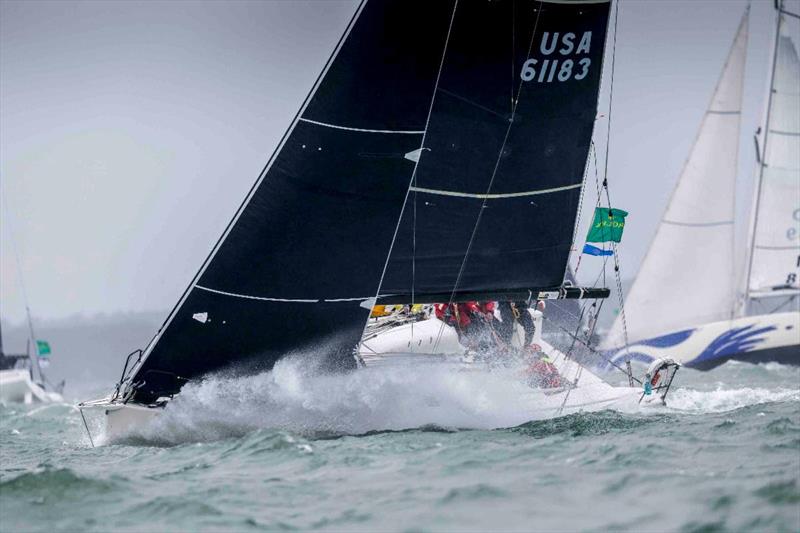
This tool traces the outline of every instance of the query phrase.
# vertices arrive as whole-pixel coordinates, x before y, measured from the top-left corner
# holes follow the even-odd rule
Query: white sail
[[[619,315],[603,344],[605,348],[619,347],[628,343],[704,323],[731,317],[735,294],[734,249],[735,180],[738,160],[738,146],[749,11],[743,17],[709,106],[704,116],[696,139],[644,261],[625,301],[625,324]]]
[[[765,147],[761,165],[754,216],[748,294],[752,297],[797,293],[800,288],[800,61],[794,44],[786,32],[786,25],[781,14],[775,50],[774,71],[764,137]]]

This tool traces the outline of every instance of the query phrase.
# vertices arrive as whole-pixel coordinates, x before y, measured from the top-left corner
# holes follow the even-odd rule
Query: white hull
[[[756,363],[773,361],[785,364],[800,365],[800,312],[788,312],[745,317],[730,320],[710,323],[633,343],[626,349],[622,348],[609,352],[610,359],[618,364],[627,358],[647,364],[658,358],[669,357],[686,366],[701,369],[710,369],[732,359]]]
[[[140,427],[146,424],[160,413],[162,409],[143,406],[135,404],[116,404],[106,408],[106,437],[112,440],[128,433],[135,428]]]
[[[103,420],[102,435],[91,432],[90,437],[93,443],[98,442],[98,437],[102,437],[102,442],[114,441],[144,426],[160,414],[163,408],[146,406],[134,403],[122,403],[106,398],[80,403],[78,406],[82,413],[86,410],[89,414],[101,412]],[[88,424],[86,430],[90,432]]]
[[[25,404],[40,403],[54,403],[63,402],[63,398],[60,394],[53,392],[48,392],[38,384],[31,380],[29,371],[25,369],[0,370],[0,402],[7,404],[10,403],[21,403]]]
[[[456,371],[485,371],[488,365],[474,360],[459,342],[456,331],[435,318],[430,318],[411,324],[402,325],[365,340],[359,348],[359,356],[367,367],[413,364],[449,364]],[[635,407],[642,397],[642,389],[638,387],[616,387],[607,383],[541,339],[541,313],[531,310],[536,326],[536,332],[533,342],[539,345],[549,356],[561,375],[576,386],[567,390],[547,390],[531,388],[531,395],[536,398],[536,409],[531,414],[531,419],[551,418],[581,411],[593,411],[620,406]],[[655,396],[646,396],[644,403],[649,403],[653,400],[661,401]],[[520,326],[517,337],[523,337]]]
[[[434,317],[411,324],[406,324],[382,331],[376,335],[367,334],[359,349],[360,360],[368,367],[385,367],[389,372],[392,366],[409,365],[448,365],[455,372],[489,372],[491,365],[486,362],[478,361],[468,354],[459,342],[455,330]],[[659,395],[644,396],[641,387],[616,387],[607,383],[541,339],[539,332],[541,327],[541,313],[532,312],[538,329],[534,340],[547,353],[565,381],[575,385],[569,388],[555,389],[530,388],[530,401],[524,402],[532,406],[528,420],[534,420],[551,418],[578,412],[583,412],[614,408],[636,409],[640,405],[663,405]],[[113,441],[148,423],[162,412],[163,407],[150,407],[132,403],[125,404],[105,399],[81,404],[81,408],[102,409],[105,416],[105,440]]]

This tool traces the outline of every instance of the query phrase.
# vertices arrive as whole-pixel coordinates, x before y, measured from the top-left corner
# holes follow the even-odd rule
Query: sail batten
[[[530,196],[535,196],[579,188],[583,186],[583,182],[575,184],[552,188],[527,191],[490,194],[472,193],[461,191],[438,190],[412,186],[410,189],[413,192],[419,192],[434,195],[481,199],[495,199],[512,198]]]
[[[299,120],[305,122],[330,128],[368,133],[396,134],[423,135],[425,130],[387,130],[363,128],[358,128],[334,124],[330,124],[301,117]]]

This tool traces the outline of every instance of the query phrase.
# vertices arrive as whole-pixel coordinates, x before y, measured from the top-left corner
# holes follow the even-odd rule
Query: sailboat
[[[800,364],[800,312],[796,309],[800,298],[800,90],[800,63],[796,48],[787,31],[786,16],[793,16],[778,3],[765,122],[761,136],[756,136],[758,171],[746,254],[734,253],[735,193],[749,9],[745,12],[694,144],[649,249],[625,301],[625,313],[620,314],[600,346],[608,351],[609,361],[636,360],[648,363],[667,354],[690,368],[710,369],[730,360]]]
[[[31,339],[28,340],[28,350],[23,354],[6,353],[3,348],[2,332],[0,328],[0,403],[6,404],[11,403],[47,403],[62,402],[61,390],[63,389],[63,382],[55,388],[50,387],[40,364],[38,346],[34,355],[30,354],[30,345]]]
[[[286,353],[311,352],[318,366],[329,372],[354,372],[365,363],[365,350],[377,348],[367,323],[375,305],[450,303],[474,300],[515,301],[608,297],[608,289],[564,285],[596,112],[610,6],[609,0],[508,0],[493,2],[439,1],[426,4],[423,12],[400,0],[363,1],[276,150],[205,262],[148,346],[129,355],[118,384],[108,397],[80,404],[80,408],[99,407],[106,415],[106,435],[117,435],[155,416],[188,382],[222,369],[244,373],[267,371]],[[548,417],[591,405],[599,408],[621,399],[642,400],[642,387],[612,387],[586,372],[565,354],[552,354],[555,364],[565,371],[571,383],[547,398]],[[394,330],[380,344],[391,352],[395,335],[406,345],[404,333]],[[455,348],[458,365],[469,365],[462,348]],[[585,386],[593,391],[592,402],[574,391]],[[430,337],[427,327],[418,322],[416,332]],[[663,401],[668,385],[652,396]]]
[[[27,348],[25,353],[6,353],[3,346],[2,331],[0,326],[0,403],[21,403],[28,404],[40,402],[44,403],[63,402],[62,394],[65,383],[63,379],[59,384],[53,384],[48,380],[42,367],[47,365],[50,348],[48,343],[37,339],[24,285],[19,258],[10,221],[6,220],[4,225],[9,233],[9,240],[13,250],[16,261],[20,284],[25,305],[28,333]],[[5,196],[2,196],[6,214],[10,216],[8,209],[5,205]],[[31,345],[35,347],[31,354]]]

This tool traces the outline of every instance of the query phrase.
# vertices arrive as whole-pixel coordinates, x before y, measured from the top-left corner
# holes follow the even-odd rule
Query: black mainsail
[[[493,300],[562,286],[596,110],[609,8],[607,0],[527,0],[410,2],[397,0],[363,2],[285,136],[200,271],[130,374],[126,397],[145,404],[177,391],[186,380],[233,365],[252,364],[265,370],[284,354],[311,346],[334,367],[355,367],[352,355],[376,296],[383,301],[439,301],[477,295]]]

